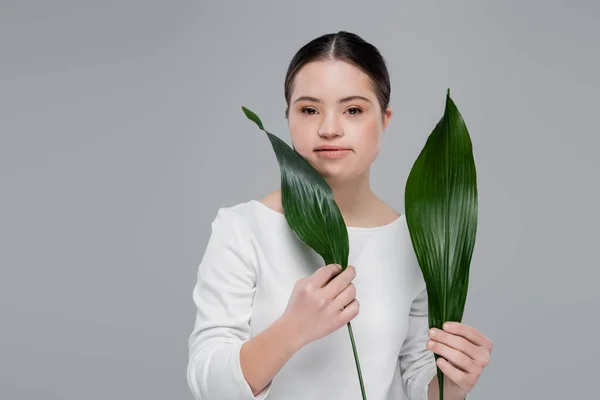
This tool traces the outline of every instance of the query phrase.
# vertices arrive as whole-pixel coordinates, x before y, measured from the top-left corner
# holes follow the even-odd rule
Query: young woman
[[[385,204],[370,188],[370,167],[380,151],[381,137],[391,118],[389,77],[385,62],[377,49],[356,35],[344,31],[318,37],[301,48],[291,60],[285,82],[286,115],[294,148],[321,174],[331,187],[348,229],[350,245],[349,266],[342,274],[338,265],[323,265],[320,256],[294,236],[284,219],[280,188],[262,198],[219,209],[212,225],[212,233],[199,268],[193,298],[197,308],[195,325],[189,340],[188,384],[197,400],[242,400],[246,399],[299,400],[361,399],[361,389],[346,323],[351,320],[368,400],[423,400],[439,398],[434,351],[443,357],[438,365],[445,374],[445,400],[463,399],[472,388],[489,360],[492,343],[477,330],[456,322],[447,329],[428,332],[427,296],[425,283],[413,251],[404,217]]]

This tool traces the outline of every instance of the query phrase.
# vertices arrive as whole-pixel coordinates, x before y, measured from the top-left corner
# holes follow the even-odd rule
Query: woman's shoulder
[[[281,201],[277,202],[277,190],[260,199],[252,199],[221,206],[217,211],[213,221],[213,228],[215,223],[221,226],[236,227],[240,230],[251,231],[256,230],[258,224],[263,225],[269,221],[279,223],[284,214],[281,208]]]
[[[218,208],[214,217],[213,224],[228,225],[247,225],[249,219],[251,218],[254,211],[253,200],[248,201],[240,202],[223,205]]]
[[[378,204],[374,207],[373,220],[373,224],[377,226],[382,225],[388,225],[393,223],[402,217],[402,213],[397,212],[397,211],[387,204],[380,198],[376,197],[376,204]]]
[[[283,209],[281,195],[281,189],[279,188],[277,189],[258,200],[258,202],[276,212],[283,214]]]

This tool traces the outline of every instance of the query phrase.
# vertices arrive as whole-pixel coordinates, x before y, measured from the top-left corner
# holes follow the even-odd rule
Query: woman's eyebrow
[[[353,96],[348,96],[343,98],[338,101],[338,103],[343,103],[348,102],[354,100],[363,100],[372,103],[369,99],[363,96],[357,95],[351,95]],[[294,102],[295,103],[301,101],[310,101],[318,103],[322,103],[323,102],[319,99],[311,96],[302,96],[297,98]]]

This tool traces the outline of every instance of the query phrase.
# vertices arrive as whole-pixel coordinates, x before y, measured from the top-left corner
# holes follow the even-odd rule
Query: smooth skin
[[[392,117],[392,108],[381,109],[369,77],[354,65],[338,60],[307,63],[297,74],[292,88],[288,118],[288,124],[293,146],[323,177],[331,188],[346,225],[350,227],[374,227],[389,224],[401,216],[374,194],[370,186],[370,168],[380,151],[382,136]],[[342,273],[332,264],[321,267],[313,274],[296,282],[286,310],[274,323],[242,346],[240,360],[243,373],[255,395],[261,392],[291,357],[302,347],[339,329],[358,314],[359,308],[355,287],[351,282],[356,274],[355,266],[350,266]],[[430,332],[431,351],[441,355],[438,365],[444,374],[444,394],[446,400],[462,400],[471,391],[489,360],[493,343],[475,328],[455,321],[448,330]],[[346,156],[338,158],[324,158],[314,150],[320,145],[336,145],[351,149]],[[259,200],[274,211],[283,213],[280,188]],[[439,399],[437,375],[429,383],[429,400]]]

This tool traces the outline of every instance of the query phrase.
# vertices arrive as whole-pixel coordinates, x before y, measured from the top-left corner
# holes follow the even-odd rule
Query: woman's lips
[[[328,158],[339,158],[344,156],[348,154],[351,150],[347,149],[341,149],[339,150],[318,150],[316,151],[318,155],[318,156]]]

